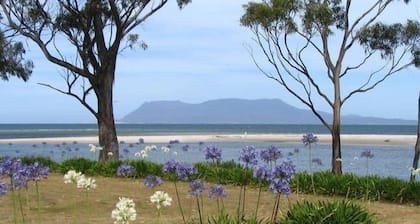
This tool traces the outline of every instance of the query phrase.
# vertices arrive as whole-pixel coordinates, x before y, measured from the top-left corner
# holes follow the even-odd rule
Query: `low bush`
[[[289,224],[311,224],[315,223],[324,224],[357,223],[362,224],[370,224],[377,223],[373,214],[370,213],[365,209],[354,203],[350,201],[326,202],[322,201],[314,202],[310,202],[306,201],[302,203],[298,203],[292,206],[286,214],[284,218],[280,223]]]

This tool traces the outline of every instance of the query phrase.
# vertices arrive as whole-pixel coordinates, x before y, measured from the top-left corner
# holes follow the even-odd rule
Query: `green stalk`
[[[35,181],[36,192],[37,196],[37,219],[38,223],[41,223],[40,214],[40,195],[39,190],[38,181]]]
[[[182,214],[183,223],[186,224],[186,223],[183,211],[182,206],[180,202],[179,192],[178,191],[176,181],[174,181],[175,189],[177,198],[178,204],[180,210],[181,216]]]
[[[255,217],[257,217],[258,213],[258,212],[260,201],[262,189],[262,184],[260,180],[259,185],[259,189],[258,193],[257,202],[255,213]]]
[[[202,218],[201,209],[199,201],[199,198],[197,194],[196,199],[197,205],[199,214],[200,224],[203,224]]]

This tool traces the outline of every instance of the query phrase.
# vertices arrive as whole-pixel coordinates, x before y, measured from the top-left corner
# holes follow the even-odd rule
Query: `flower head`
[[[263,181],[267,181],[271,180],[271,175],[272,177],[271,170],[269,169],[265,166],[261,166],[259,167],[258,167],[253,170],[253,174],[256,179]]]
[[[260,152],[260,158],[267,163],[274,162],[278,160],[278,159],[282,157],[282,154],[279,148],[273,145],[272,145],[265,149]]]
[[[205,182],[200,179],[196,179],[190,182],[190,187],[189,191],[190,195],[195,196],[197,196],[201,194],[206,188]]]
[[[209,198],[224,198],[228,195],[227,194],[224,189],[223,185],[217,184],[218,185],[211,186],[209,189],[209,190],[208,194]]]
[[[305,146],[316,143],[319,141],[317,136],[312,133],[308,133],[303,135],[301,141],[302,139],[302,142]]]
[[[95,152],[94,153],[103,149],[102,147],[94,145],[95,144],[89,144],[88,147],[89,145],[89,149],[91,152]]]
[[[415,176],[418,174],[420,174],[420,168],[415,169],[412,167],[408,170],[410,170],[412,175]]]
[[[35,181],[39,181],[42,179],[48,178],[47,177],[49,173],[49,167],[45,166],[42,164],[38,162],[36,162],[31,166],[29,166],[30,175],[30,179],[34,180]]]
[[[289,181],[291,180],[296,171],[295,165],[290,161],[283,161],[281,164],[274,167],[272,174],[272,178],[274,179],[276,178]]]
[[[271,180],[269,188],[269,190],[275,193],[281,193],[287,195],[289,195],[291,192],[290,186],[288,181],[287,181],[283,179],[276,178],[272,180]]]
[[[366,150],[362,152],[360,156],[361,157],[367,157],[365,158],[369,159],[374,157],[374,154],[370,151],[372,150]]]
[[[246,166],[251,165],[257,165],[258,162],[257,157],[257,153],[254,147],[250,146],[245,146],[247,147],[243,148],[241,152],[239,157],[239,161],[242,161]]]
[[[169,194],[163,191],[157,191],[151,196],[150,197],[150,201],[154,204],[155,204],[157,209],[159,210],[163,207],[167,207],[171,205],[172,201],[172,199],[169,195]]]
[[[121,197],[120,197],[118,202],[116,204],[116,208],[112,211],[111,215],[112,219],[115,219],[114,224],[129,224],[129,221],[135,221],[136,219],[136,215],[135,204],[133,200],[129,198]]]
[[[189,150],[190,146],[187,144],[185,145],[183,145],[182,148],[183,151],[186,152]]]
[[[164,147],[161,147],[162,152],[166,154],[170,152],[171,148],[170,150],[170,147],[166,146],[162,146]]]
[[[130,177],[135,175],[136,173],[136,169],[131,165],[127,164],[124,164],[120,165],[117,169],[117,176],[122,177]]]
[[[8,189],[7,185],[1,181],[0,182],[0,196],[1,196],[7,193]]]
[[[181,163],[177,161],[173,160],[170,160],[166,162],[163,167],[163,172],[166,173],[172,173],[176,175],[179,179],[186,180],[192,175],[196,174],[198,172],[197,171],[192,165],[184,163]]]
[[[144,179],[144,186],[147,187],[152,188],[156,186],[157,185],[161,185],[163,182],[161,178],[157,176],[149,175]]]
[[[321,159],[319,158],[314,158],[313,160],[312,158],[312,163],[319,165],[317,166],[322,166],[323,164]]]
[[[85,189],[88,190],[95,189],[97,185],[96,186],[96,182],[95,179],[89,178],[84,177],[84,175],[79,178],[79,179],[76,184],[77,184],[77,188]]]
[[[137,151],[134,155],[136,156],[134,157],[139,157],[143,159],[147,157],[148,157],[148,151],[146,150],[142,150],[138,152]]]
[[[74,170],[69,170],[64,176],[64,183],[67,184],[72,183],[77,184],[78,180],[82,177],[84,177],[82,173],[81,172],[77,172]]]
[[[27,184],[30,179],[30,174],[31,174],[30,170],[30,166],[27,166],[22,163],[20,159],[16,159],[8,157],[5,157],[4,159],[0,161],[0,176],[4,175],[9,177],[12,184],[11,188],[16,189],[27,188]]]
[[[222,153],[221,149],[211,145],[205,148],[205,158],[206,160],[210,160],[214,162],[218,163],[220,162],[222,157]]]

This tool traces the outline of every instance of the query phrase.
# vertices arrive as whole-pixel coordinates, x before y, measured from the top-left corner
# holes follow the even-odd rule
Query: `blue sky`
[[[191,4],[181,11],[176,8],[175,0],[171,2],[136,30],[140,36],[150,47],[146,50],[125,50],[118,59],[114,96],[115,117],[119,119],[145,102],[157,100],[179,100],[192,103],[221,98],[242,98],[246,99],[279,98],[290,104],[302,108],[306,108],[287,93],[277,84],[263,76],[253,63],[245,45],[252,45],[252,33],[238,24],[243,11],[242,5],[249,1],[243,0],[228,1],[222,0],[194,0]],[[95,122],[94,117],[74,99],[37,84],[41,82],[60,86],[64,84],[59,74],[64,71],[45,60],[36,47],[30,47],[28,56],[35,62],[35,71],[27,83],[13,78],[8,82],[0,82],[0,123],[50,123]],[[417,119],[417,99],[420,89],[420,71],[412,68],[399,73],[371,92],[353,97],[343,108],[343,114],[353,114],[391,118]],[[419,2],[413,0],[409,8],[399,2],[394,3],[399,6],[390,8],[382,19],[386,21],[395,19],[396,14],[399,19],[405,19],[400,12],[409,17],[418,19]],[[321,110],[330,111],[326,106],[321,105]],[[309,62],[316,65],[319,58]],[[363,6],[355,5],[356,11]],[[345,85],[354,85],[353,81]],[[259,50],[254,45],[254,52]],[[368,66],[366,70],[373,69]]]

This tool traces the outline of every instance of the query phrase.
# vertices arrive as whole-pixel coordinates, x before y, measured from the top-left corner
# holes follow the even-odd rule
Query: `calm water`
[[[319,134],[328,133],[328,131],[323,125],[299,125],[257,124],[166,124],[117,124],[117,129],[119,136],[128,135],[139,136],[146,135],[179,134],[192,134],[196,133],[209,134],[215,133],[220,134],[246,133],[251,134],[286,133],[306,133],[311,132]],[[0,124],[0,139],[17,138],[31,138],[81,136],[93,136],[97,135],[97,128],[96,124]],[[342,134],[394,134],[399,135],[416,134],[416,126],[400,125],[342,125]]]
[[[411,167],[414,147],[410,146],[348,145],[343,145],[342,151],[343,163],[343,171],[363,175],[370,174],[382,176],[391,176],[406,180],[409,176],[408,168]],[[148,160],[161,163],[171,158],[191,162],[204,161],[203,148],[207,145],[215,145],[223,150],[223,157],[225,161],[237,159],[242,148],[251,145],[260,150],[273,144],[281,148],[283,155],[283,159],[290,159],[296,164],[299,171],[308,170],[308,150],[301,143],[267,142],[242,142],[205,142],[202,146],[195,142],[183,142],[171,145],[171,151],[166,154],[159,150],[149,154]],[[250,134],[255,133],[300,133],[313,132],[317,134],[328,133],[321,125],[160,125],[118,124],[119,135],[130,135],[139,136],[163,134],[226,133],[242,133],[246,131]],[[98,156],[88,151],[88,145],[75,142],[64,142],[60,144],[51,144],[47,142],[43,144],[0,144],[0,156],[47,156],[57,161],[77,157],[83,157],[93,159]],[[14,124],[10,125],[0,124],[0,138],[49,137],[77,136],[96,135],[96,126],[91,124]],[[354,126],[343,126],[343,133],[354,134],[415,134],[416,126],[366,126],[356,125]],[[323,165],[313,164],[313,170],[330,170],[331,149],[329,144],[317,144],[312,148],[313,158],[320,158]],[[120,145],[122,159],[135,159],[134,153],[153,143],[140,144],[127,142]],[[374,153],[374,158],[368,160],[365,158],[359,158],[361,153],[368,149]],[[187,143],[190,147],[189,152],[184,152],[181,147]],[[169,144],[156,144],[159,148]],[[295,149],[300,151],[294,154]]]

